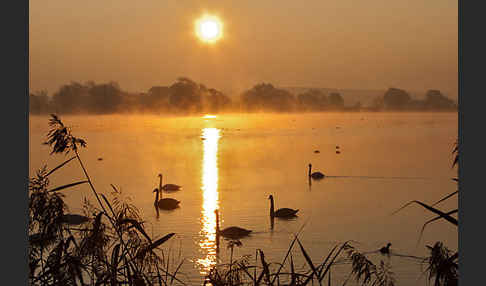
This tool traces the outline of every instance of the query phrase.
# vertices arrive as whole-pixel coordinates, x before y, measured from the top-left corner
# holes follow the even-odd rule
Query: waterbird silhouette
[[[273,195],[271,195],[267,198],[270,200],[270,215],[271,217],[286,218],[296,217],[296,213],[300,210],[299,209],[295,210],[290,208],[281,208],[276,210],[278,211],[274,211],[274,200]]]
[[[421,262],[425,259],[428,259],[425,257],[420,257],[411,255],[403,254],[396,253],[396,252],[389,249],[392,244],[390,243],[389,242],[386,246],[376,250],[362,252],[363,255],[374,254],[379,253],[383,255],[392,256],[417,260]]]
[[[181,190],[182,187],[178,185],[174,184],[166,184],[162,186],[162,190],[168,192],[178,191]],[[162,174],[159,174],[160,181],[162,181]]]
[[[154,203],[154,207],[156,211],[156,219],[158,220],[160,216],[159,209],[157,205],[155,204]]]
[[[159,182],[159,188],[154,189],[153,193],[154,192],[156,193],[156,197],[154,203],[155,206],[159,208],[167,210],[171,210],[175,209],[179,207],[180,201],[177,200],[172,198],[162,198],[162,176],[163,175],[159,174],[160,179]],[[159,192],[160,194],[160,201],[159,198]]]
[[[171,210],[175,209],[179,207],[180,201],[177,200],[172,198],[161,198],[159,201],[159,194],[160,192],[160,197],[162,197],[162,192],[157,188],[152,192],[156,192],[156,196],[154,204],[157,207],[161,209],[170,210]]]
[[[240,227],[234,226],[228,227],[222,230],[220,230],[219,221],[219,211],[215,209],[216,219],[216,235],[218,236],[222,236],[226,238],[235,239],[239,239],[248,236],[252,231],[253,230],[248,230]]]
[[[380,253],[385,254],[389,254],[390,252],[389,248],[393,244],[389,243],[388,244],[380,249]]]
[[[312,172],[312,164],[307,165],[309,166],[309,170],[308,175],[309,177],[315,180],[319,180],[324,178],[325,176],[324,174],[318,171],[313,173]]]

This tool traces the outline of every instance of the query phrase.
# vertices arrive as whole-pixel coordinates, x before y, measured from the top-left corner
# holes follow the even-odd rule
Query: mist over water
[[[191,282],[201,282],[210,265],[219,262],[227,262],[229,253],[223,240],[218,256],[215,249],[215,224],[214,209],[219,208],[222,228],[234,225],[253,230],[254,234],[242,240],[243,246],[235,249],[235,256],[250,254],[254,256],[257,248],[264,249],[268,261],[281,261],[295,233],[305,225],[300,239],[314,261],[322,261],[336,243],[354,239],[356,248],[371,253],[391,241],[394,253],[422,257],[427,254],[425,247],[441,239],[450,248],[457,249],[457,229],[446,223],[436,222],[428,226],[417,247],[421,226],[434,215],[419,207],[411,206],[392,216],[390,214],[412,199],[432,203],[457,189],[451,178],[457,175],[452,167],[452,146],[457,136],[457,113],[328,113],[297,114],[226,114],[214,116],[177,116],[133,115],[63,116],[63,122],[73,128],[73,133],[87,140],[88,148],[80,152],[97,190],[109,196],[113,183],[140,209],[150,231],[158,238],[172,231],[177,235],[163,246],[172,250],[170,255],[187,259],[181,270]],[[30,116],[30,176],[45,163],[51,168],[65,160],[64,155],[49,156],[49,147],[41,145],[48,130],[48,116]],[[417,281],[422,270],[417,260],[392,255],[390,259],[398,285],[426,285],[425,279]],[[164,174],[164,183],[183,185],[183,191],[163,194],[181,201],[181,208],[171,212],[161,211],[158,220],[153,204],[159,173]],[[299,209],[298,218],[290,221],[276,220],[274,230],[270,230],[268,194],[275,197],[276,208],[285,207]],[[80,214],[84,196],[93,200],[86,185],[69,191],[66,201],[71,212]],[[51,177],[53,187],[81,179],[83,175],[73,163]],[[309,186],[307,178],[308,163],[330,177]],[[342,281],[349,272],[349,264],[334,269],[333,280]],[[443,209],[452,209],[458,202],[451,200],[439,205]],[[382,257],[378,254],[370,253],[369,258],[376,262]],[[341,154],[335,153],[338,145]],[[306,263],[299,260],[296,265]]]

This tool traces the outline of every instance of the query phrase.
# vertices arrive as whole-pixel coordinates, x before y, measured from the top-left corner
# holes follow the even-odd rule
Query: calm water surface
[[[451,178],[455,176],[455,170],[451,169],[452,146],[457,136],[457,113],[329,113],[325,114],[247,114],[183,117],[169,117],[146,115],[62,116],[64,123],[73,127],[74,134],[87,140],[88,148],[80,152],[97,190],[109,195],[113,183],[139,208],[150,232],[158,238],[172,231],[178,234],[163,246],[175,261],[185,259],[181,277],[191,284],[201,283],[209,268],[217,262],[228,262],[229,253],[223,240],[218,254],[215,245],[215,208],[220,210],[222,228],[234,225],[253,230],[254,234],[242,240],[243,246],[235,249],[235,257],[250,254],[254,258],[256,248],[263,249],[268,261],[281,262],[296,231],[302,228],[301,241],[313,260],[319,264],[336,244],[350,239],[361,252],[373,252],[390,241],[395,255],[387,258],[375,253],[368,254],[375,263],[382,259],[391,263],[398,285],[425,285],[426,281],[421,272],[425,269],[417,260],[400,256],[407,255],[422,257],[427,255],[425,247],[441,239],[450,249],[457,249],[457,229],[444,221],[429,225],[419,243],[419,233],[423,223],[434,216],[415,204],[394,215],[389,215],[407,202],[416,199],[430,204],[457,189]],[[65,159],[63,155],[49,156],[49,147],[41,145],[48,130],[48,117],[30,116],[30,175],[45,163],[51,168]],[[153,205],[159,172],[164,175],[164,182],[182,185],[183,191],[163,195],[181,200],[181,208],[171,212],[161,211],[158,219]],[[299,218],[288,221],[276,220],[272,232],[270,226],[268,197],[272,193],[276,206],[299,209]],[[86,185],[66,193],[70,212],[80,213],[84,196],[95,202]],[[83,178],[83,173],[75,163],[51,178],[52,185],[60,185]],[[309,186],[307,177],[308,163],[330,177]],[[343,282],[350,270],[349,265],[342,265],[333,272],[333,280]],[[452,200],[441,204],[441,209],[450,210],[458,203]],[[305,263],[296,247],[294,254],[299,266]],[[340,146],[341,154],[335,154],[336,146]]]

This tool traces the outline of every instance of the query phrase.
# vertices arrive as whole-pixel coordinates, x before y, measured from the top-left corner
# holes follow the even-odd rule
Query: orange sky
[[[129,91],[145,91],[154,85],[170,85],[178,76],[186,76],[214,88],[238,91],[262,81],[271,82],[280,86],[294,86],[365,89],[385,89],[392,86],[414,91],[422,91],[433,88],[440,89],[452,97],[456,97],[458,84],[457,0],[416,0],[400,1],[378,0],[334,0],[224,1],[152,0],[137,1],[127,0],[90,0],[76,1],[54,0],[30,0],[30,90],[47,89],[51,95],[60,85],[74,80],[82,82],[89,80],[100,82],[117,80],[122,88]],[[193,21],[205,12],[216,14],[224,21],[224,38],[214,45],[203,44],[194,37]]]

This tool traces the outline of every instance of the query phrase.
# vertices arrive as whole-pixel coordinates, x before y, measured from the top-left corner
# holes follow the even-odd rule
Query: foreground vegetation
[[[95,189],[81,158],[79,151],[87,146],[86,140],[73,136],[70,129],[55,115],[51,115],[49,122],[50,128],[45,144],[51,146],[51,155],[60,154],[72,156],[58,166],[49,170],[44,165],[29,182],[29,285],[160,285],[185,284],[179,273],[182,261],[170,261],[161,246],[176,234],[170,233],[160,237],[152,237],[147,234],[143,221],[136,207],[124,199],[121,193],[115,186],[111,185],[111,200],[104,194]],[[333,269],[343,264],[350,266],[349,275],[343,285],[352,279],[361,285],[379,285],[388,286],[395,285],[395,279],[390,264],[382,260],[376,265],[353,246],[351,241],[335,245],[327,256],[318,261],[313,261],[298,237],[299,233],[294,237],[282,262],[270,262],[266,260],[264,252],[258,248],[254,258],[249,256],[233,259],[233,248],[243,246],[239,240],[229,240],[228,244],[231,254],[229,263],[216,265],[208,274],[205,282],[214,285],[310,285],[326,283],[331,286]],[[436,285],[457,285],[458,275],[458,252],[451,251],[439,241],[432,246],[428,246],[431,255],[424,259],[428,279]],[[88,185],[96,201],[95,205],[85,199],[83,206],[84,211],[83,215],[70,213],[62,198],[79,185]],[[49,178],[54,173],[62,171],[65,166],[77,162],[85,177],[83,180],[52,188]],[[426,222],[422,230],[430,223],[440,220],[444,220],[457,226],[458,222],[452,215],[457,213],[457,209],[444,212],[435,207],[442,202],[458,194],[458,190],[431,205],[418,201],[409,202],[405,207],[415,202],[438,216]],[[294,251],[296,247],[306,262],[305,267],[296,267],[294,263]],[[453,167],[458,163],[459,147],[456,142],[454,150],[455,157]]]
[[[164,252],[158,248],[175,234],[170,233],[160,238],[150,237],[145,230],[144,225],[136,207],[121,199],[121,193],[112,185],[112,194],[114,198],[110,201],[106,196],[95,189],[79,154],[79,149],[86,147],[86,141],[73,136],[69,127],[65,126],[57,116],[52,115],[49,123],[51,127],[46,144],[52,147],[52,154],[75,154],[58,166],[48,171],[46,167],[41,168],[29,182],[29,264],[30,272],[29,279],[30,285],[166,285],[177,283],[185,284],[177,277],[177,269],[170,273],[170,266],[164,258]],[[97,201],[96,205],[91,204],[87,199],[84,203],[84,214],[69,214],[63,199],[63,192],[83,184],[88,184]],[[61,171],[66,164],[77,161],[85,176],[85,180],[50,189],[49,175]]]
[[[351,264],[351,270],[348,277],[344,282],[344,286],[350,279],[354,279],[361,285],[375,285],[390,286],[395,285],[395,280],[391,271],[391,265],[381,260],[379,265],[375,265],[367,257],[352,246],[350,241],[335,246],[323,260],[316,264],[310,257],[299,239],[296,235],[281,263],[271,262],[267,262],[263,251],[259,249],[256,252],[254,264],[250,264],[250,257],[246,256],[234,261],[231,257],[229,264],[221,264],[211,269],[206,282],[212,285],[312,285],[326,283],[331,286],[331,275],[333,267],[344,264]],[[293,248],[297,244],[301,254],[304,258],[307,264],[302,268],[297,268],[294,263]],[[233,241],[228,241],[228,247],[232,250],[235,245],[241,245],[241,243]]]

